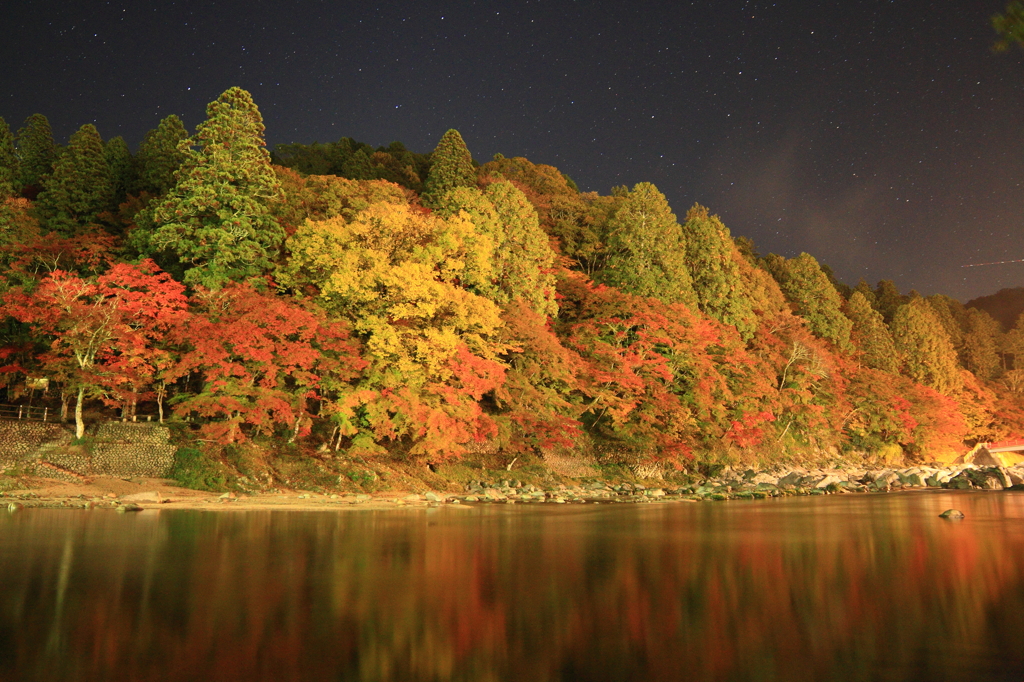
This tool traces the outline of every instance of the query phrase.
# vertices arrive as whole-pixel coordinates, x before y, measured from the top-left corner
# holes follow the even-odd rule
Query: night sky
[[[613,185],[655,182],[681,217],[695,200],[720,214],[733,233],[752,238],[762,253],[812,253],[848,283],[893,279],[902,292],[944,293],[963,300],[1024,283],[1024,263],[962,269],[968,263],[1024,259],[1024,51],[992,54],[989,16],[1001,10],[1005,1],[941,2],[864,0],[784,2],[398,2],[382,4],[335,2],[113,2],[63,1],[6,3],[0,55],[0,113],[15,130],[30,113],[46,113],[61,144],[83,123],[95,122],[104,138],[122,134],[133,149],[160,119],[175,112],[191,129],[204,118],[205,105],[233,84],[250,90],[264,116],[269,144],[336,140],[345,135],[378,146],[398,139],[414,151],[429,152],[447,128],[459,129],[478,162],[499,152],[557,166],[586,190],[608,193]]]

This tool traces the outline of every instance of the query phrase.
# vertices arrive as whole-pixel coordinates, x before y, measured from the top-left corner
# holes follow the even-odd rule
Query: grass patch
[[[223,491],[226,487],[226,478],[218,463],[210,460],[201,450],[191,447],[181,447],[175,452],[174,459],[170,474],[171,478],[183,487],[199,490],[212,491]]]

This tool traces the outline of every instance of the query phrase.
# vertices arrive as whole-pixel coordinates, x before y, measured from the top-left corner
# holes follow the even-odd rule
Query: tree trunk
[[[84,436],[83,404],[84,398],[84,387],[79,387],[77,395],[77,400],[75,408],[76,432],[76,439],[81,440]]]
[[[158,405],[159,419],[159,423],[164,424],[164,410],[163,401],[166,391],[166,384],[162,381],[160,381],[156,390],[156,396]]]

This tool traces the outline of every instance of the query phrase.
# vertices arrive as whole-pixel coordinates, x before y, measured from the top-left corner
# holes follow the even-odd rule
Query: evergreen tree
[[[527,303],[534,312],[547,316],[557,314],[553,268],[555,257],[546,235],[540,227],[536,210],[523,193],[513,183],[505,181],[491,184],[482,192],[474,187],[460,187],[448,191],[440,201],[436,212],[444,217],[452,216],[462,211],[468,215],[481,234],[486,236],[492,243],[491,284],[483,288],[476,287],[475,292],[503,305],[519,299]]]
[[[341,166],[341,174],[343,177],[355,180],[368,180],[375,179],[376,175],[372,166],[370,155],[365,148],[360,148],[353,153]]]
[[[1004,336],[1002,340],[1002,348],[1003,352],[1010,354],[1012,361],[1012,366],[1014,370],[1024,370],[1024,312],[1018,316],[1014,325]]]
[[[44,224],[50,229],[68,236],[74,235],[82,227],[94,221],[97,214],[107,208],[113,194],[110,169],[105,155],[103,142],[94,124],[85,124],[71,136],[68,147],[62,150],[50,175],[44,178],[43,190],[38,197],[37,208]]]
[[[851,338],[855,346],[862,354],[862,362],[869,367],[892,373],[898,373],[900,365],[892,336],[881,315],[872,307],[866,294],[861,290],[855,288],[846,306],[848,316],[852,323]]]
[[[483,193],[495,208],[501,230],[494,244],[494,270],[497,287],[510,301],[522,298],[539,314],[549,316],[557,315],[557,305],[555,301],[555,278],[553,272],[555,255],[550,246],[547,236],[540,227],[537,212],[523,193],[509,181],[489,184]]]
[[[19,193],[21,188],[19,181],[19,164],[14,142],[14,138],[9,126],[4,119],[0,116],[0,202]]]
[[[795,258],[785,261],[785,276],[780,285],[787,298],[795,308],[797,313],[806,319],[812,332],[821,338],[828,339],[841,349],[849,349],[852,323],[842,312],[842,300],[835,288],[814,258],[808,254],[802,253]]]
[[[891,326],[894,343],[901,360],[903,372],[915,381],[935,389],[947,395],[959,389],[962,383],[956,352],[934,310],[925,299],[916,298],[900,306],[895,312]]]
[[[439,202],[446,192],[457,187],[470,187],[476,185],[476,174],[471,155],[460,133],[456,130],[450,129],[441,138],[431,155],[431,166],[426,178],[422,200],[424,204],[432,207]]]
[[[772,277],[776,281],[780,288],[784,286],[789,277],[786,259],[778,254],[770,253],[761,260],[760,264]]]
[[[20,162],[20,176],[19,180],[22,186],[40,186],[42,177],[50,172],[57,156],[57,148],[54,142],[50,125],[47,117],[41,114],[33,114],[27,118],[24,125],[17,133],[17,145]]]
[[[691,307],[697,307],[697,300],[685,262],[686,247],[682,230],[665,197],[652,183],[639,183],[630,191],[609,223],[606,267],[596,275],[598,280],[632,294],[657,298],[667,303],[683,303]]]
[[[876,310],[881,313],[887,324],[891,324],[896,311],[899,306],[905,304],[908,299],[900,294],[893,281],[889,280],[883,280],[878,282],[875,292],[875,299],[873,303]]]
[[[104,149],[104,155],[110,172],[111,182],[111,192],[109,208],[116,209],[126,198],[129,191],[135,184],[135,166],[133,157],[124,139],[119,135],[105,142]]]
[[[873,289],[862,277],[852,291],[856,292],[860,292],[871,306],[875,308],[876,297]]]
[[[195,135],[179,147],[188,157],[178,173],[176,185],[152,211],[152,228],[144,238],[147,252],[172,254],[189,269],[185,275],[185,283],[216,289],[231,281],[259,275],[270,269],[283,241],[284,231],[271,215],[268,204],[281,200],[280,184],[271,166],[269,154],[265,148],[263,120],[249,92],[233,86],[207,107],[207,119],[197,127]]]
[[[962,303],[947,296],[936,294],[929,296],[925,299],[929,304],[957,352],[961,353],[964,340],[964,330],[966,323],[966,310]]]
[[[751,339],[758,323],[745,287],[733,252],[735,247],[728,230],[717,216],[711,216],[705,207],[695,204],[689,211],[682,227],[686,248],[686,263],[700,310],[723,323],[733,325],[745,340]]]
[[[188,132],[179,117],[172,114],[160,121],[156,129],[147,132],[140,146],[136,160],[138,177],[135,191],[144,191],[154,195],[162,195],[174,186],[176,173],[186,158],[186,152],[179,147],[188,137]]]
[[[1000,367],[999,351],[1002,334],[999,322],[986,312],[975,308],[968,308],[965,312],[965,321],[961,356],[964,366],[978,377],[986,380],[994,378]]]

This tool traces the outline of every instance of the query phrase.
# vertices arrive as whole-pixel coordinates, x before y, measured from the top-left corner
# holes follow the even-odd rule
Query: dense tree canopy
[[[698,204],[691,208],[687,214],[683,227],[686,250],[686,264],[692,278],[693,287],[699,308],[710,316],[724,323],[732,325],[746,338],[751,338],[758,324],[752,306],[752,302],[741,278],[739,266],[733,255],[735,247],[728,230],[717,216],[712,216],[706,208]]]
[[[38,186],[42,178],[49,173],[57,156],[57,148],[54,141],[48,118],[41,114],[33,114],[27,118],[23,127],[17,132],[17,145],[19,158],[20,184],[24,186]]]
[[[664,195],[652,183],[639,183],[628,192],[609,223],[607,242],[607,255],[604,267],[596,276],[599,281],[640,296],[657,298],[667,303],[683,303],[694,307],[697,301],[685,260],[686,248],[683,232]]]
[[[436,205],[448,191],[460,187],[470,187],[476,185],[476,174],[471,155],[460,133],[456,130],[450,129],[444,134],[431,155],[431,164],[426,179],[422,197],[425,204],[431,206]]]
[[[105,142],[88,123],[57,153],[45,115],[32,115],[15,138],[0,118],[0,293],[3,303],[0,381],[14,402],[48,384],[41,400],[63,409],[74,403],[79,437],[85,433],[85,404],[130,418],[139,410],[190,421],[208,443],[237,443],[251,437],[286,439],[356,456],[381,452],[434,464],[473,448],[525,458],[571,447],[640,472],[701,462],[772,461],[797,453],[811,458],[900,452],[921,460],[1024,431],[1024,321],[1006,334],[988,313],[941,295],[901,294],[892,280],[849,288],[810,255],[761,257],[751,240],[735,236],[711,210],[695,204],[681,226],[663,194],[651,182],[585,193],[555,167],[501,154],[477,169],[458,131],[448,130],[431,155],[416,153],[396,142],[378,148],[347,138],[328,143],[280,145],[272,158],[265,149],[263,120],[249,93],[232,87],[208,106],[207,118],[190,136],[178,116],[168,116],[146,135],[135,157],[120,136]]]
[[[109,207],[114,195],[114,184],[103,143],[98,131],[92,124],[85,124],[71,136],[68,146],[62,150],[54,165],[52,173],[43,179],[43,191],[39,194],[37,208],[44,224],[50,229],[65,235],[72,235],[94,221],[99,213]]]
[[[187,149],[182,149],[183,144],[188,138],[188,132],[179,117],[172,114],[161,120],[156,129],[147,132],[140,146],[136,159],[137,171],[137,189],[155,195],[162,195],[174,186],[176,173],[187,158]]]
[[[151,225],[140,237],[142,251],[151,255],[172,254],[186,267],[185,283],[218,289],[228,283],[268,272],[276,259],[285,235],[279,223],[271,215],[271,205],[282,200],[279,182],[270,164],[269,154],[265,148],[263,119],[249,93],[239,88],[231,88],[208,106],[206,120],[197,127],[195,135],[180,147],[185,150],[186,160],[176,176],[176,184],[152,210]]]
[[[0,116],[0,200],[6,199],[20,191],[19,176],[19,161],[14,142],[14,138],[8,123]]]

